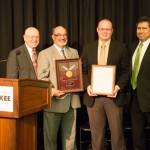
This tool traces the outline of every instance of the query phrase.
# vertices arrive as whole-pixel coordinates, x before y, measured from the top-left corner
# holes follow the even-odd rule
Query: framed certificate
[[[82,68],[81,59],[79,58],[75,58],[77,59],[69,59],[55,60],[56,64],[56,68],[57,84],[57,88],[62,91],[66,93],[71,92],[76,92],[83,91],[83,83]]]
[[[92,65],[92,69],[91,82],[91,86],[94,94],[101,95],[105,95],[112,94],[113,91],[115,86],[116,70],[116,66],[112,65],[101,66],[99,65]]]

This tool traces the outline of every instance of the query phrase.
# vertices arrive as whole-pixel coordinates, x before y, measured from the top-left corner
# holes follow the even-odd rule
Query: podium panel
[[[0,118],[0,150],[37,150],[37,136],[36,138],[37,132],[37,126],[36,117],[36,113],[23,117],[19,118],[20,119],[8,118]]]
[[[7,105],[3,107],[0,107],[0,150],[36,150],[37,148],[37,112],[51,106],[51,86],[50,82],[40,80],[28,79],[12,79],[0,78],[0,103],[5,105],[5,103],[7,104],[12,102],[12,105],[13,111],[9,111],[9,108],[6,112],[3,108],[7,108]],[[14,93],[9,95],[8,91],[4,92],[6,91],[4,90],[10,87],[11,87],[10,93]]]

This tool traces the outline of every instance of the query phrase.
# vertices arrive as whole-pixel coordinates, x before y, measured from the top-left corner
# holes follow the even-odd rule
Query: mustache
[[[62,46],[65,46],[66,45],[68,41],[66,40],[59,40],[57,43]]]

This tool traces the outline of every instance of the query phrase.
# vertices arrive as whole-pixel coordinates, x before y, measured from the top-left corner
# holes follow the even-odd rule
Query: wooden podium
[[[51,86],[50,82],[40,80],[28,79],[14,79],[0,78],[0,150],[37,150],[37,112],[42,110],[45,108],[50,107],[51,103]],[[10,89],[10,93],[8,92]]]

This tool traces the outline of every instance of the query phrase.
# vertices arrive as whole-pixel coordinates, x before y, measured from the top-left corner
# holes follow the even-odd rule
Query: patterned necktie
[[[99,60],[99,65],[106,65],[106,52],[105,48],[106,46],[104,42],[101,47],[100,55]]]
[[[137,85],[137,78],[139,70],[140,62],[139,64],[140,57],[142,50],[143,43],[141,43],[140,42],[139,47],[136,54],[133,67],[132,71],[132,75],[131,82],[133,89],[136,89]]]
[[[66,59],[67,58],[65,54],[63,48],[61,51],[63,55],[64,58]]]
[[[34,48],[32,51],[32,61],[34,69],[37,75],[37,59],[36,50]]]

